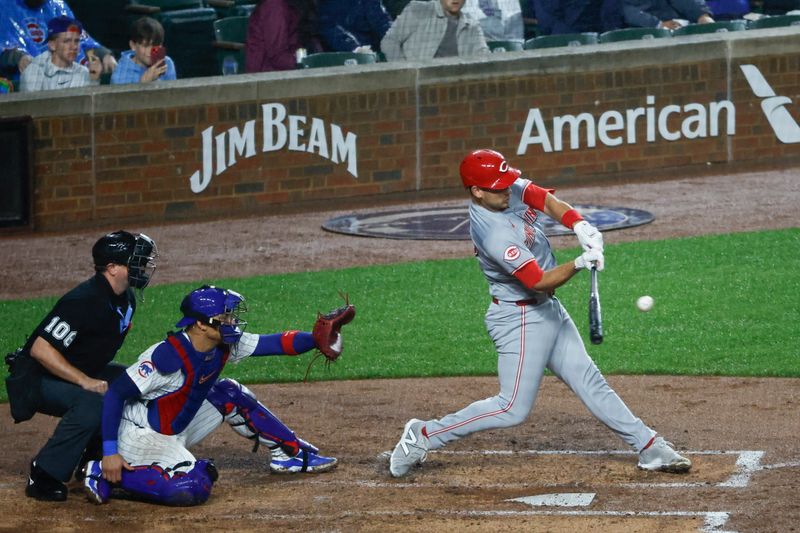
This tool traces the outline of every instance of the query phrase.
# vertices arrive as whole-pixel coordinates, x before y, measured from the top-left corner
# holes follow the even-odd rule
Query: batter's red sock
[[[650,447],[653,443],[656,437],[655,434],[641,451],[644,451]]]

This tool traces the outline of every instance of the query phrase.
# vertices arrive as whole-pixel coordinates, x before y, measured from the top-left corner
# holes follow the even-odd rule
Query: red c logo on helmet
[[[500,164],[499,167],[499,172],[504,173],[508,171],[508,165],[507,161],[503,160]]]

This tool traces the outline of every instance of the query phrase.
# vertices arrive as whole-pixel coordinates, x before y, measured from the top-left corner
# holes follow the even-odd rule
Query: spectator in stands
[[[99,78],[102,71],[102,66],[98,58],[90,63],[90,69],[76,62],[80,46],[81,36],[84,30],[78,21],[69,17],[61,16],[49,20],[47,24],[47,39],[48,51],[36,56],[21,75],[21,81],[20,92],[26,92],[81,87],[99,83]]]
[[[623,24],[623,15],[622,0],[534,0],[535,10],[538,21],[540,34],[545,35],[568,34],[591,32],[601,33],[621,28]]]
[[[728,20],[743,19],[743,17],[752,11],[749,0],[706,0],[707,6],[714,15],[714,20]],[[795,0],[799,7],[800,5],[800,0]],[[766,11],[766,2],[764,2],[764,7]]]
[[[0,68],[5,73],[16,78],[32,62],[33,58],[48,50],[47,33],[47,22],[55,17],[64,16],[74,19],[74,15],[65,0],[1,0],[0,5]],[[110,73],[116,68],[116,60],[109,50],[93,39],[85,31],[81,36],[81,46],[76,60],[82,64],[87,65],[86,51],[93,49],[102,62],[103,70]]]
[[[176,71],[174,63],[165,53],[163,46],[164,38],[164,27],[156,20],[149,17],[141,17],[132,24],[131,28],[129,45],[131,50],[122,53],[119,64],[111,77],[111,84],[148,83],[158,80],[165,81],[177,79]]]
[[[479,23],[462,12],[463,0],[436,0],[416,1],[410,2],[393,24],[382,40],[381,47],[388,61],[410,60],[415,61],[441,57],[462,56],[474,56],[488,54],[489,50]]]
[[[318,8],[319,12],[318,27],[323,46],[326,50],[334,51],[379,52],[381,41],[393,22],[379,0],[319,0]]]
[[[321,47],[315,33],[317,13],[314,0],[259,0],[257,7],[250,16],[248,24],[245,55],[246,59],[246,72],[260,72],[289,70],[297,68],[299,49],[301,54],[321,51]]]
[[[484,36],[487,41],[498,41],[517,40],[522,41],[524,37],[524,30],[521,4],[519,0],[466,0],[463,9],[464,13],[479,21]]]
[[[697,23],[701,24],[714,22],[711,12],[704,0],[623,0],[624,21],[629,26],[635,27],[662,28],[673,30],[678,29],[688,23]]]

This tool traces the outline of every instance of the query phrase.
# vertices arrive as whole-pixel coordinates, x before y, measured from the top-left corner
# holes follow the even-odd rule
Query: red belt
[[[507,302],[512,303],[518,306],[537,305],[546,301],[546,299],[531,298],[529,299],[522,300],[511,302]],[[501,302],[496,298],[492,296],[492,301],[494,304],[498,304]]]

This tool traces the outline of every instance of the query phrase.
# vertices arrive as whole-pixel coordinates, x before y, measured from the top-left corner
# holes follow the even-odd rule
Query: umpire
[[[12,414],[16,422],[27,420],[37,412],[61,418],[52,436],[31,462],[25,495],[44,501],[65,501],[68,497],[66,484],[81,461],[84,451],[90,455],[95,446],[99,446],[103,396],[110,382],[125,371],[125,366],[111,363],[131,328],[136,305],[134,289],[140,294],[148,284],[155,269],[156,245],[148,236],[120,230],[101,237],[91,249],[96,274],[64,295],[38,326],[22,348],[14,356],[10,355],[11,372],[7,385]]]

